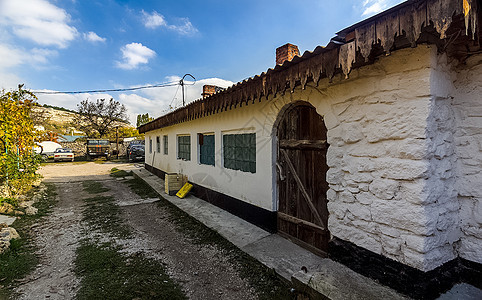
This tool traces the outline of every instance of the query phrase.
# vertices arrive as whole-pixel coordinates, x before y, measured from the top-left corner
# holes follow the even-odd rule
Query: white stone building
[[[169,173],[183,173],[194,185],[194,194],[268,230],[275,231],[322,255],[326,255],[360,272],[413,297],[433,297],[456,281],[466,281],[482,287],[482,100],[481,3],[474,0],[415,0],[405,2],[391,9],[339,32],[326,47],[321,47],[278,65],[273,69],[165,115],[139,128],[146,136],[146,168],[160,176]],[[293,51],[293,45],[287,44],[284,50]]]

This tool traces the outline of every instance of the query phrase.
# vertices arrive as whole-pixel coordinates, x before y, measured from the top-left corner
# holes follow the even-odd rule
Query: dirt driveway
[[[85,249],[100,251],[108,250],[121,257],[119,265],[125,266],[125,272],[131,272],[129,278],[148,272],[149,267],[158,264],[165,274],[161,283],[167,285],[151,292],[139,291],[139,297],[126,296],[126,298],[150,299],[163,299],[162,289],[180,289],[177,298],[202,299],[276,299],[289,288],[270,275],[253,270],[255,275],[246,275],[246,263],[241,263],[237,253],[222,241],[211,243],[203,241],[204,236],[211,239],[213,234],[198,226],[200,231],[194,234],[192,229],[182,230],[191,220],[178,221],[185,217],[158,198],[151,195],[130,176],[110,177],[111,168],[126,170],[143,166],[110,162],[101,164],[90,162],[53,164],[42,167],[41,172],[45,182],[55,183],[58,203],[47,220],[35,227],[35,241],[41,261],[34,272],[29,275],[17,289],[23,299],[89,299],[89,294],[100,296],[98,291],[89,290],[89,285],[102,280],[102,276],[89,283],[90,274],[101,262],[92,262],[94,254],[82,254]],[[159,280],[141,288],[143,278],[129,289],[147,289],[158,284]],[[119,287],[112,286],[112,298],[124,299],[123,295],[114,296],[114,291],[120,292]],[[133,268],[137,261],[147,263],[138,269]],[[106,270],[101,270],[105,277],[110,276]],[[109,283],[101,289],[109,289]],[[142,260],[136,260],[140,255]]]

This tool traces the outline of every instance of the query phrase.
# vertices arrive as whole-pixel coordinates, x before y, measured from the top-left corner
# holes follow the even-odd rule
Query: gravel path
[[[57,196],[59,201],[52,214],[48,217],[47,221],[32,229],[35,236],[35,242],[38,248],[37,254],[41,257],[40,262],[36,270],[25,279],[25,284],[21,285],[17,291],[23,295],[19,299],[72,299],[75,295],[79,280],[75,276],[72,271],[73,267],[73,262],[80,234],[81,202],[77,200],[85,195],[82,185],[80,182],[72,184],[64,183],[57,183]]]
[[[133,238],[114,241],[124,247],[123,251],[131,253],[142,252],[148,256],[162,261],[166,266],[169,276],[179,283],[189,299],[257,299],[255,292],[245,280],[241,278],[234,266],[219,249],[211,246],[193,244],[186,236],[176,230],[175,225],[170,222],[168,211],[155,203],[156,199],[142,199],[129,188],[123,181],[109,177],[109,170],[115,167],[124,169],[135,168],[133,164],[118,164],[112,163],[98,164],[90,162],[83,164],[55,164],[44,166],[41,171],[45,181],[56,184],[59,201],[52,214],[47,221],[34,228],[36,235],[35,241],[39,248],[41,262],[37,269],[31,274],[17,290],[22,294],[21,299],[73,299],[81,281],[72,273],[75,251],[82,236],[82,211],[83,199],[93,196],[83,190],[82,182],[86,180],[99,181],[110,190],[101,195],[114,195],[117,204],[121,207],[124,223],[132,229]]]

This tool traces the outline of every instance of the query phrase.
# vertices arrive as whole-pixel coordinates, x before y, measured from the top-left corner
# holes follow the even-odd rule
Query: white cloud
[[[24,61],[24,53],[22,50],[12,47],[14,46],[8,45],[4,45],[0,44],[0,69],[5,69],[19,65]]]
[[[121,94],[117,97],[119,101],[126,106],[129,119],[130,123],[136,125],[137,115],[142,114],[149,112],[150,117],[154,114],[150,112],[156,112],[159,108],[159,103],[155,100],[144,97],[137,94]]]
[[[94,32],[91,31],[87,33],[83,33],[83,38],[91,42],[105,42],[106,40],[106,38],[103,38],[99,36]]]
[[[168,108],[170,105],[174,109],[182,106],[182,92],[179,85],[166,87],[141,90],[139,94],[148,99],[155,104],[151,105],[139,105],[132,109],[137,114],[149,113],[150,116],[159,117],[173,110]],[[203,87],[203,85],[214,85],[226,88],[233,85],[233,82],[218,78],[209,78],[196,81],[194,85],[190,85],[194,81],[189,81],[190,77],[186,77],[185,80],[186,84],[185,87],[185,103],[187,104],[201,98]],[[169,76],[165,78],[167,82],[178,82],[181,78],[177,76]]]
[[[30,40],[40,45],[47,46],[56,46],[60,48],[64,48],[77,36],[77,32],[76,28],[69,25],[70,15],[64,10],[52,4],[45,0],[2,0],[0,3],[0,24],[3,24],[10,28],[15,35],[22,38]]]
[[[5,90],[16,89],[18,85],[18,84],[22,83],[21,79],[15,74],[11,73],[8,72],[4,73],[0,70],[0,90],[5,89]]]
[[[15,89],[19,83],[24,83],[15,73],[14,68],[23,64],[28,64],[34,68],[42,68],[48,64],[48,58],[54,56],[58,55],[58,51],[54,50],[39,48],[35,48],[27,50],[13,46],[9,44],[0,44],[0,89]]]
[[[143,45],[140,43],[131,43],[121,47],[121,50],[123,58],[123,62],[117,62],[117,67],[124,69],[129,70],[137,68],[141,64],[147,64],[149,60],[155,56],[156,52]]]
[[[169,25],[168,28],[177,32],[180,34],[185,35],[192,35],[198,32],[198,31],[187,18],[182,18],[181,21],[181,25]]]
[[[363,3],[363,11],[362,16],[366,16],[366,17],[374,15],[404,1],[405,0],[365,0]]]
[[[35,48],[30,51],[30,54],[27,54],[27,60],[33,64],[35,65],[42,64],[47,64],[48,62],[48,58],[53,56],[57,56],[58,54],[57,50],[43,49]]]
[[[164,17],[155,11],[151,14],[149,14],[144,11],[142,11],[144,24],[146,28],[153,28],[153,29],[158,27],[167,26],[167,22],[165,21]]]
[[[198,32],[197,28],[194,27],[188,18],[179,18],[179,24],[170,24],[165,20],[164,16],[155,11],[150,14],[142,11],[143,16],[143,20],[145,27],[153,29],[160,27],[166,28],[170,30],[174,31],[182,35],[192,35]]]
[[[0,44],[0,70],[3,70],[23,64],[31,64],[37,66],[48,63],[48,57],[55,56],[59,53],[55,50],[46,49],[38,48],[34,48],[28,51],[20,48],[16,48],[12,45],[4,44],[5,45]]]

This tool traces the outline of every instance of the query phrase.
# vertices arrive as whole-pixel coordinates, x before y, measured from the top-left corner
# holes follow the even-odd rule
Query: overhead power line
[[[178,81],[174,81],[176,82],[160,83],[162,84],[150,85],[142,86],[129,88],[115,89],[103,89],[95,90],[73,91],[31,91],[35,94],[72,94],[93,93],[115,92],[131,91],[144,89],[157,88],[166,87],[179,85],[182,84]],[[196,83],[194,82],[191,84],[187,84],[189,85],[193,85]],[[183,84],[186,85],[186,83]]]

